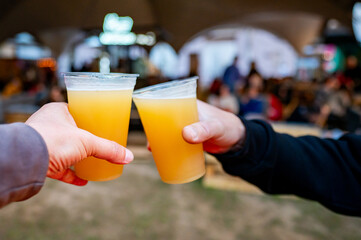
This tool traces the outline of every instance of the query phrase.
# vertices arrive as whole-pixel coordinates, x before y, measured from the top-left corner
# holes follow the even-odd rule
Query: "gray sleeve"
[[[39,192],[44,183],[48,166],[49,159],[46,145],[40,134],[36,132],[33,128],[22,123],[16,123],[12,124],[4,124],[0,125],[0,208],[11,202],[24,200],[29,198]]]

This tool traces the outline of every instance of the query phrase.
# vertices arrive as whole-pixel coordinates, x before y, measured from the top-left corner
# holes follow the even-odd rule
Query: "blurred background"
[[[45,103],[67,100],[62,72],[120,72],[140,74],[136,88],[191,76],[199,75],[198,98],[225,110],[250,119],[263,119],[270,122],[276,130],[296,136],[309,134],[321,137],[339,138],[345,132],[361,133],[361,2],[353,0],[291,0],[287,1],[213,0],[132,0],[79,0],[75,1],[15,0],[0,0],[0,123],[24,121]],[[41,193],[26,202],[12,204],[0,210],[0,239],[184,239],[361,239],[361,220],[334,214],[316,203],[291,196],[284,197],[263,195],[259,190],[237,178],[226,175],[215,159],[207,154],[207,175],[194,183],[179,185],[168,185],[161,182],[150,153],[145,148],[146,140],[136,109],[132,108],[128,146],[135,153],[136,161],[125,168],[123,176],[113,182],[91,183],[82,189],[49,180]]]

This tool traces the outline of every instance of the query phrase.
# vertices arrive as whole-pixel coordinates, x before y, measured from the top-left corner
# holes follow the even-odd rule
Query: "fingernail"
[[[197,141],[198,136],[196,131],[194,127],[192,126],[188,126],[187,125],[186,130],[191,137],[191,138],[193,141]]]
[[[124,158],[123,164],[127,164],[131,162],[134,158],[134,156],[132,152],[130,150],[126,149],[125,156],[125,160]]]

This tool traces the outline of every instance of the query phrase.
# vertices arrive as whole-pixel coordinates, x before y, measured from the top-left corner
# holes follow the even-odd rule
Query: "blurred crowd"
[[[323,128],[332,129],[338,129],[351,132],[359,131],[361,128],[361,72],[356,57],[352,56],[347,58],[345,71],[324,76],[324,79],[315,79],[311,81],[298,81],[292,77],[288,77],[280,79],[274,78],[266,79],[258,72],[256,62],[251,63],[250,70],[247,75],[242,75],[237,68],[238,57],[235,58],[233,64],[225,69],[223,77],[215,79],[209,88],[207,100],[210,104],[248,119],[261,119],[273,121],[282,121],[295,122],[309,124],[315,124]]]
[[[14,72],[11,77],[0,82],[0,123],[3,122],[21,121],[36,111],[43,105],[50,102],[61,102],[65,101],[65,91],[58,84],[58,79],[54,70],[48,67],[40,68],[34,64],[29,64],[19,61]],[[10,120],[6,118],[12,114],[17,114],[20,118]]]
[[[247,119],[260,119],[272,121],[281,121],[314,124],[326,129],[339,129],[343,131],[355,132],[361,130],[361,71],[356,57],[350,55],[346,61],[346,67],[344,71],[331,74],[326,76],[322,79],[315,79],[311,81],[301,81],[291,77],[265,79],[258,70],[255,62],[251,62],[248,74],[241,74],[237,66],[239,59],[236,57],[231,65],[225,69],[222,77],[216,78],[206,90],[198,88],[198,94],[202,100],[206,101],[213,105]],[[66,101],[66,90],[58,85],[59,80],[54,70],[50,67],[40,67],[34,64],[24,65],[19,64],[17,73],[6,81],[1,81],[0,88],[1,95],[0,100],[0,122],[5,122],[6,113],[20,112],[30,115],[46,103]],[[158,72],[152,71],[152,74],[141,74],[142,81],[138,81],[136,88],[169,80]],[[77,71],[92,71],[95,69],[81,69]]]
[[[34,97],[34,105],[41,106],[48,102],[61,101],[65,100],[61,89],[57,83],[57,79],[53,71],[45,69],[40,70],[35,68],[30,68],[22,74],[12,77],[2,88],[1,94],[4,99],[8,99],[12,97],[17,95],[22,94]]]

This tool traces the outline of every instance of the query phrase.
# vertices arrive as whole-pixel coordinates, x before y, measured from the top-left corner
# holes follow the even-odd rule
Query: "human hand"
[[[129,150],[114,142],[96,136],[84,130],[78,128],[74,120],[70,114],[66,103],[51,103],[45,105],[27,120],[25,123],[35,129],[41,135],[45,142],[49,153],[49,165],[47,173],[48,177],[79,186],[85,185],[87,181],[80,178],[75,175],[74,171],[70,169],[71,166],[85,158],[91,156],[106,160],[112,163],[119,164],[127,164],[133,160],[133,155]]]
[[[182,133],[185,140],[190,143],[194,144],[199,143],[203,143],[204,150],[210,153],[224,153],[231,149],[230,148],[236,144],[245,140],[246,133],[245,132],[245,128],[241,120],[237,116],[233,114],[219,109],[201,101],[197,101],[197,105],[198,103],[199,122],[189,125],[184,128]]]

